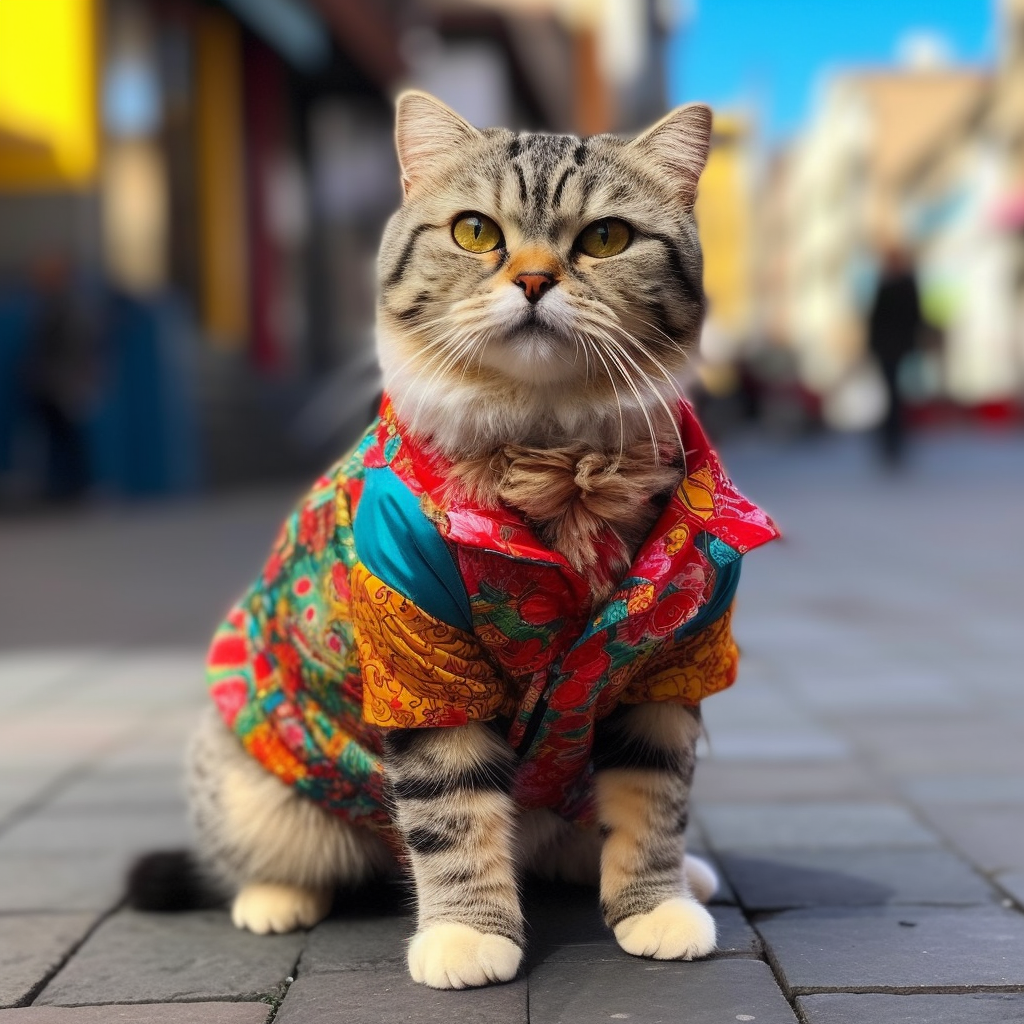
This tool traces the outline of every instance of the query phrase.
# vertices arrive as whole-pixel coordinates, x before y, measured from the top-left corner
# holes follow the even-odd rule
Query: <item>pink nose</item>
[[[545,272],[524,272],[514,278],[514,283],[523,290],[526,298],[530,303],[535,303],[549,290],[557,283],[553,274]]]

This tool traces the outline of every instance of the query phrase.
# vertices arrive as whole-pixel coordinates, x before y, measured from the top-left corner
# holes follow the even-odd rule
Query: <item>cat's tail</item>
[[[145,853],[130,867],[126,881],[126,898],[129,906],[137,910],[170,912],[210,908],[222,903],[224,898],[203,870],[195,854],[187,850]]]

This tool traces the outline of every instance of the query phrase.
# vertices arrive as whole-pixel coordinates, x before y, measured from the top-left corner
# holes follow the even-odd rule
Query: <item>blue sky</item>
[[[896,63],[901,39],[920,29],[935,33],[945,41],[955,63],[988,64],[994,51],[994,0],[745,0],[679,0],[682,10],[690,10],[669,46],[669,98],[674,104],[701,99],[721,108],[742,103],[759,113],[767,139],[775,141],[794,134],[810,111],[815,85],[833,68],[855,65],[890,65]]]

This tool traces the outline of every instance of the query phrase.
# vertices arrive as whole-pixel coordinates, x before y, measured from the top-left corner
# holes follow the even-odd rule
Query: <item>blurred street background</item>
[[[52,500],[172,495],[310,474],[342,450],[371,414],[378,386],[373,352],[374,258],[383,221],[400,200],[391,137],[393,95],[407,84],[431,90],[474,122],[587,133],[636,130],[681,101],[709,100],[717,112],[714,145],[697,206],[711,313],[687,389],[718,436],[751,429],[785,440],[821,430],[882,431],[891,463],[902,459],[905,431],[984,427],[1020,435],[1024,386],[1024,3],[1019,0],[815,4],[793,0],[768,5],[740,0],[0,0],[0,509],[19,511]]]

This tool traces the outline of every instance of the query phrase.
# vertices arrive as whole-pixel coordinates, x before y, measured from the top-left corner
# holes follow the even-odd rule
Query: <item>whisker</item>
[[[651,389],[657,400],[664,410],[675,435],[678,447],[681,451],[683,445],[677,423],[678,413],[673,411],[668,404],[665,397],[647,372],[640,367],[619,342],[609,336],[609,342],[619,350],[650,383]],[[651,357],[662,374],[664,382],[669,385],[677,401],[682,401],[683,397],[679,392],[674,380],[668,372],[666,368]]]
[[[638,374],[647,382],[654,397],[663,410],[667,421],[675,438],[677,451],[682,451],[683,443],[678,426],[678,415],[669,405],[665,397],[647,372],[641,367],[635,361],[614,338],[608,338],[609,342],[622,356],[630,361]],[[660,448],[652,436],[652,441],[659,450],[655,453],[655,461],[660,463]]]
[[[606,352],[608,356],[619,370],[626,385],[636,398],[639,409],[647,425],[652,445],[652,451],[655,464],[660,464],[660,454],[655,427],[637,383],[632,378],[614,350]],[[638,372],[643,375],[643,371],[638,368]]]
[[[619,458],[623,458],[625,442],[624,437],[625,433],[624,420],[620,397],[615,383],[614,376],[598,346],[585,335],[581,335],[585,348],[588,342],[593,346],[594,354],[603,364],[613,391],[618,412],[620,441],[619,448]]]
[[[671,390],[677,402],[683,401],[683,397],[680,393],[675,379],[664,364],[649,352],[638,339],[625,330],[614,310],[598,303],[598,309],[604,308],[605,316],[603,322],[592,324],[592,330],[616,348],[622,356],[626,358],[643,380],[650,388],[656,400],[662,407],[672,428],[679,451],[684,447],[677,424],[678,413],[670,408],[662,390],[626,348],[627,344],[637,350],[642,357],[653,364]],[[585,319],[594,320],[595,316],[585,316]]]

